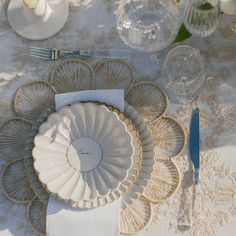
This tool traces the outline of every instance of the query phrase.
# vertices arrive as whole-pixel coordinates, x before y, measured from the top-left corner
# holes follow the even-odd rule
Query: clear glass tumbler
[[[203,60],[198,50],[190,46],[182,45],[174,48],[168,53],[164,61],[162,72],[162,76],[165,81],[167,90],[171,100],[175,103],[180,104],[186,104],[190,103],[199,96],[202,90],[205,80],[205,75],[204,71]]]
[[[141,51],[150,52],[155,52],[160,50],[166,47],[173,42],[179,30],[180,22],[179,8],[175,0],[126,0],[121,2],[117,11],[117,29],[122,40],[129,46],[133,48]]]
[[[180,4],[181,14],[183,18],[183,21],[188,31],[194,35],[201,37],[205,37],[211,35],[216,29],[218,25],[221,12],[220,7],[220,0],[182,0]]]

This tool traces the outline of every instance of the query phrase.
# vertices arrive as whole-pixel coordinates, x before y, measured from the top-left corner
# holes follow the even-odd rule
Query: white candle
[[[36,8],[39,2],[39,0],[23,0],[24,4],[29,8]]]
[[[32,15],[32,14],[36,16],[43,17],[41,16],[45,16],[47,8],[47,4],[46,0],[23,0],[26,10],[26,11]]]

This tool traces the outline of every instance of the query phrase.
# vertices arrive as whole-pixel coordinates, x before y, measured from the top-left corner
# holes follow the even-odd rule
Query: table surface
[[[222,15],[221,22],[216,32],[210,37],[199,39],[193,37],[183,43],[199,48],[204,58],[208,78],[201,96],[192,104],[185,106],[181,106],[171,103],[168,114],[180,121],[188,134],[188,126],[192,107],[199,106],[201,110],[201,163],[202,167],[201,176],[202,189],[201,194],[204,204],[203,212],[192,217],[191,206],[193,194],[192,169],[186,150],[179,156],[174,159],[181,171],[181,181],[180,188],[168,201],[154,206],[153,219],[148,228],[138,234],[140,236],[169,235],[206,235],[210,236],[221,235],[235,236],[236,228],[236,102],[236,42],[236,34],[231,31],[232,24],[236,19]],[[15,92],[21,85],[28,81],[39,80],[48,80],[52,69],[58,62],[47,63],[18,55],[16,47],[20,46],[35,45],[48,47],[71,48],[127,48],[120,39],[116,31],[115,22],[115,13],[118,1],[104,0],[76,0],[70,1],[70,11],[68,21],[60,33],[50,39],[38,42],[22,39],[13,32],[8,24],[5,11],[6,5],[6,0],[0,0],[0,7],[0,123],[7,119],[15,116],[12,110],[11,102]],[[0,235],[8,235],[23,236],[35,235],[29,227],[25,216],[26,206],[12,203],[0,192]],[[132,51],[133,55],[131,60],[136,72],[137,80],[149,79],[163,85],[160,72],[164,57],[174,45],[160,52],[149,54]],[[0,158],[0,173],[7,162]],[[95,64],[98,60],[88,59],[89,63]],[[181,219],[187,222],[185,226],[179,224]]]

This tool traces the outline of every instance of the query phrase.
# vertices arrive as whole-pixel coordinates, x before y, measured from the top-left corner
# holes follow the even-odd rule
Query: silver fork
[[[130,60],[131,55],[131,51],[130,50],[118,49],[97,49],[99,50],[82,49],[69,51],[67,50],[61,50],[57,48],[50,48],[34,47],[30,47],[28,51],[25,54],[33,57],[42,59],[47,60],[57,60],[63,57],[70,55],[85,57],[91,57],[110,58],[114,58],[125,59]]]

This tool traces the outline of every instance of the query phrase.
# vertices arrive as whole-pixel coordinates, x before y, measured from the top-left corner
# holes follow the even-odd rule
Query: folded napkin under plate
[[[66,205],[58,200],[58,199],[51,196],[48,203],[47,214],[47,236],[78,236],[76,235],[84,236],[96,235],[97,236],[119,236],[120,212],[120,207],[121,201],[117,200],[111,204],[93,209],[76,209]],[[103,102],[118,108],[120,111],[124,111],[124,90],[91,90],[89,91],[84,91],[61,94],[56,95],[56,110],[60,109],[60,108],[75,102],[86,101],[98,101]]]

